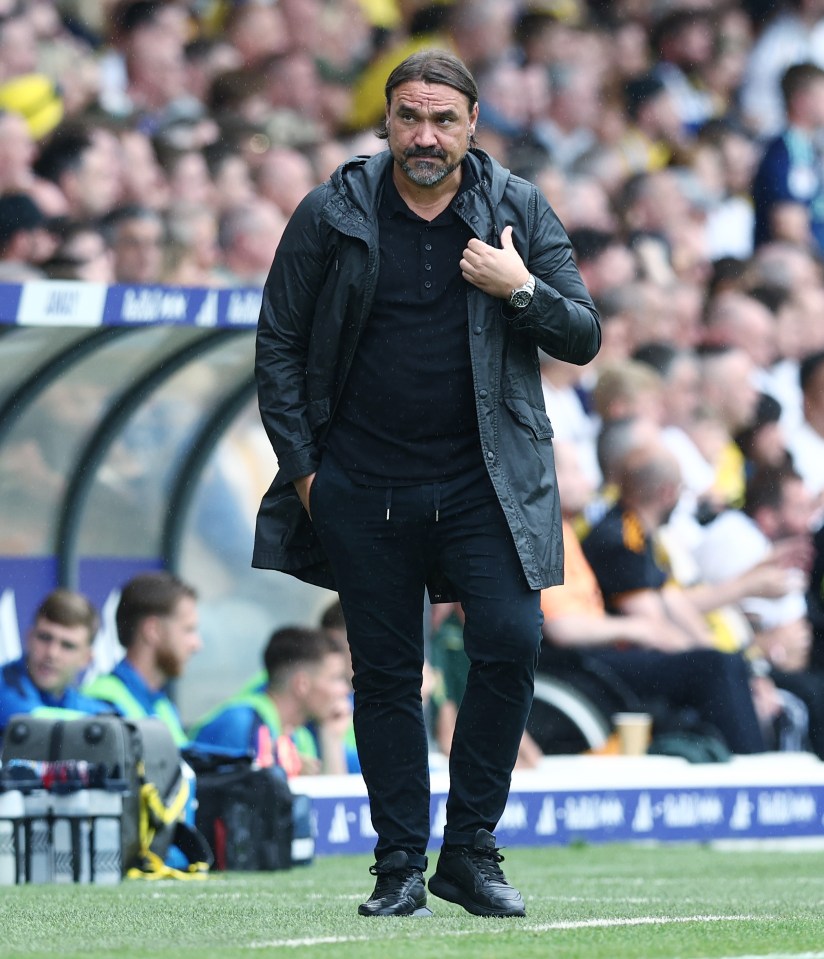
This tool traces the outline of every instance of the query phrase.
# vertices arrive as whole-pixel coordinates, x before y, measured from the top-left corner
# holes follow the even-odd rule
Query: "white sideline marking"
[[[491,925],[484,929],[484,934],[516,930],[527,932],[543,932],[590,928],[687,923],[730,922],[753,921],[756,917],[743,915],[700,915],[681,917],[640,917],[584,920],[537,924],[524,924],[520,922]],[[371,936],[339,936],[266,941],[250,943],[248,949],[274,948],[295,948],[305,946],[373,941]],[[775,955],[758,957],[726,957],[726,959],[824,959],[824,953]],[[476,935],[479,930],[443,930],[438,935],[451,937]]]
[[[720,957],[720,959],[824,959],[824,952],[804,952],[802,953],[775,953],[755,955],[740,955],[736,956]]]

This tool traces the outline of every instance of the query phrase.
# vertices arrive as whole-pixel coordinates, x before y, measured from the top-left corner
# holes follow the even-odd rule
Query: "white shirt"
[[[778,134],[785,123],[785,112],[780,86],[781,76],[789,66],[808,61],[824,68],[824,21],[818,21],[811,29],[794,13],[785,13],[775,18],[763,31],[750,52],[740,94],[742,108],[747,122],[755,126],[761,136],[765,138]]]
[[[542,387],[546,410],[552,424],[554,435],[557,439],[573,443],[577,450],[581,467],[596,489],[600,486],[602,478],[600,469],[597,461],[596,446],[597,424],[588,415],[577,392],[571,387],[558,388],[542,377]]]
[[[730,509],[723,512],[705,528],[704,534],[695,554],[702,577],[706,582],[717,583],[739,576],[766,558],[772,548],[771,542],[748,515],[739,510]],[[806,617],[807,608],[803,589],[789,591],[785,596],[775,599],[756,597],[746,597],[739,603],[742,609],[759,620],[761,628],[768,629]],[[793,576],[795,571],[786,570],[788,577]]]

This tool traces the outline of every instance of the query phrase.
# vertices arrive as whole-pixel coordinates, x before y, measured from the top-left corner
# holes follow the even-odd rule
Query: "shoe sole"
[[[484,917],[525,917],[525,909],[522,905],[520,908],[494,910],[490,907],[482,905],[469,898],[463,890],[436,873],[430,879],[428,883],[429,891],[437,897],[461,906],[471,914]]]
[[[370,918],[382,918],[433,917],[433,911],[425,906],[416,908],[412,913],[395,913],[365,912],[358,908],[358,915]]]

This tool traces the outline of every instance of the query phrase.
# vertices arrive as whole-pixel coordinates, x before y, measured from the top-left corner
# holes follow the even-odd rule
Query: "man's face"
[[[322,722],[336,714],[342,701],[346,699],[351,689],[349,681],[346,660],[343,654],[329,653],[318,665],[307,668],[308,681],[306,688],[304,703],[305,712],[308,718]]]
[[[448,178],[460,165],[468,149],[478,116],[478,104],[470,112],[467,97],[461,92],[443,84],[430,84],[423,81],[409,81],[394,88],[386,113],[389,148],[397,165],[403,176],[417,186],[434,187]]]
[[[26,636],[25,651],[27,670],[32,681],[41,691],[60,696],[66,688],[75,683],[81,673],[91,662],[91,637],[86,626],[64,626],[39,616]]]
[[[783,482],[781,502],[776,517],[774,538],[778,539],[786,537],[809,535],[813,522],[815,511],[815,502],[813,497],[802,480],[788,479]]]
[[[161,222],[154,218],[135,218],[123,222],[118,227],[114,244],[115,270],[117,281],[123,283],[153,283],[158,282],[162,268],[163,244],[163,230]]]
[[[180,599],[171,615],[158,618],[160,622],[160,634],[157,649],[157,664],[161,671],[170,679],[178,678],[182,675],[189,659],[202,648],[202,642],[200,637],[197,604],[191,597],[185,596]]]

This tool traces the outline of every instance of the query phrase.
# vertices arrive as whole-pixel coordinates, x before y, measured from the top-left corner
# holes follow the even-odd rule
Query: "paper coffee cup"
[[[651,740],[652,718],[649,713],[624,712],[613,715],[613,721],[619,740],[620,750],[623,755],[644,755],[647,751]]]

